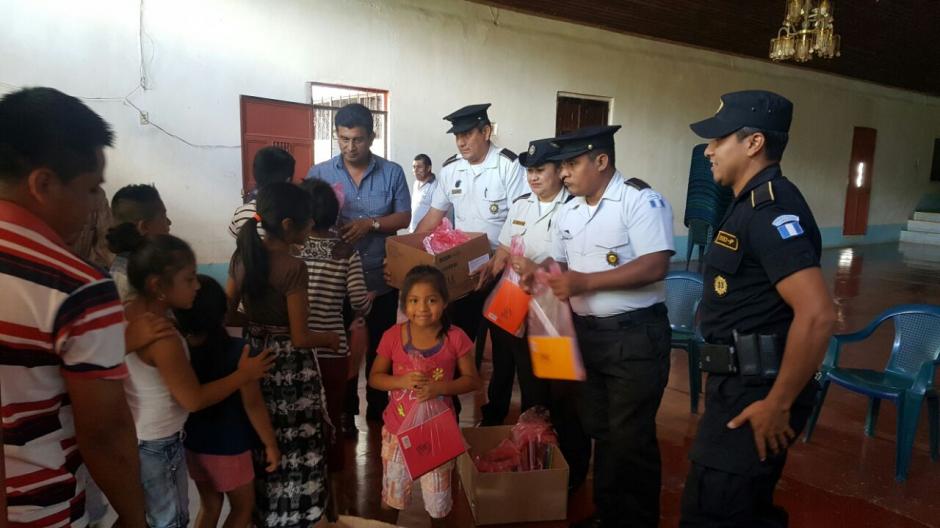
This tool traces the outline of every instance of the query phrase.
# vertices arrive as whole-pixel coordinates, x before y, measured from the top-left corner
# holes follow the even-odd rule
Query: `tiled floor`
[[[884,405],[875,438],[866,438],[862,432],[867,400],[834,386],[830,391],[812,442],[794,446],[776,500],[788,509],[793,527],[909,527],[940,526],[940,463],[931,462],[928,455],[926,413],[921,418],[909,479],[902,484],[894,481],[895,413],[891,404]],[[875,315],[890,306],[905,303],[940,303],[940,247],[882,245],[824,251],[823,270],[837,300],[840,321],[838,331],[853,331],[867,324]],[[689,414],[687,369],[683,352],[675,351],[670,381],[658,417],[659,435],[663,458],[662,526],[672,527],[678,524],[678,507],[687,468],[686,455],[697,425],[697,416]],[[379,511],[380,470],[378,425],[360,421],[361,434],[347,443],[347,454],[353,461],[347,471],[340,500],[343,511],[369,518],[396,519],[393,513]],[[889,328],[862,346],[850,348],[844,356],[845,365],[876,368],[884,366],[890,344]],[[569,520],[577,520],[591,514],[590,481],[569,502]],[[455,484],[455,506],[451,525],[462,527],[474,525],[460,486]],[[479,418],[473,413],[483,402],[483,393],[465,396],[462,423],[468,426]],[[397,523],[404,526],[430,526],[418,504],[399,516]],[[567,527],[568,522],[525,525],[536,527]],[[483,367],[485,376],[490,368],[488,361]]]
[[[812,442],[794,446],[775,498],[789,511],[792,527],[865,527],[890,528],[940,526],[940,462],[931,462],[928,455],[926,412],[921,417],[909,478],[903,484],[894,481],[895,409],[889,404],[884,404],[875,437],[869,439],[862,434],[867,401],[838,387],[831,388]],[[824,251],[823,271],[837,300],[841,332],[855,331],[866,325],[876,314],[891,306],[906,303],[940,303],[940,247],[883,245]],[[678,523],[678,508],[688,464],[686,456],[697,425],[697,416],[689,413],[687,368],[684,353],[675,350],[670,381],[657,419],[663,456],[662,527],[675,527]],[[366,424],[360,417],[360,436],[346,441],[347,455],[351,461],[343,478],[339,500],[342,513],[383,520],[410,527],[431,526],[419,503],[399,515],[380,509],[381,464],[379,458],[379,424]],[[843,357],[846,365],[879,369],[886,363],[892,332],[886,327],[865,344],[848,349]],[[591,480],[569,500],[569,520],[576,521],[591,514]],[[462,528],[474,526],[468,505],[455,476],[455,506],[449,525]],[[483,392],[463,397],[462,425],[468,426],[478,421],[477,411],[484,400]],[[534,528],[565,527],[568,521],[524,525]],[[518,398],[515,394],[513,414],[518,414]],[[488,360],[483,367],[485,378],[491,367]]]

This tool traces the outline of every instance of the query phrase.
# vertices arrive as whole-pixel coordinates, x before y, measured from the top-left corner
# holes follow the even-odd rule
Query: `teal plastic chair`
[[[910,463],[914,440],[923,401],[928,400],[931,460],[938,460],[938,431],[940,427],[935,372],[940,363],[940,306],[928,305],[902,305],[889,309],[880,315],[864,329],[856,333],[833,335],[820,372],[821,389],[807,425],[804,442],[810,439],[830,384],[835,383],[852,391],[869,397],[869,406],[865,429],[866,436],[874,436],[881,399],[892,400],[898,406],[896,462],[896,480],[901,481],[906,479]],[[838,367],[839,357],[844,344],[866,340],[882,323],[889,320],[893,321],[895,333],[891,355],[884,371]]]
[[[684,271],[669,272],[665,278],[666,290],[666,302],[672,335],[672,347],[687,351],[689,367],[689,384],[691,412],[697,415],[699,396],[701,392],[701,373],[699,363],[699,351],[698,344],[702,341],[697,328],[697,312],[703,293],[703,280],[701,275],[697,273]]]

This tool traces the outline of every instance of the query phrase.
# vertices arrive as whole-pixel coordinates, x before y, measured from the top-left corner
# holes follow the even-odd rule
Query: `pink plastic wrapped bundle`
[[[519,471],[522,465],[521,454],[517,446],[513,443],[511,439],[505,439],[496,447],[487,452],[481,456],[479,455],[474,458],[474,463],[479,471],[484,473],[505,472],[512,472]]]
[[[521,415],[518,422],[512,429],[510,438],[505,439],[496,447],[485,453],[474,458],[474,462],[479,472],[507,472],[541,470],[551,467],[551,458],[554,446],[558,445],[557,437],[551,425],[548,410],[539,405],[528,410]]]
[[[513,428],[511,437],[514,444],[520,452],[521,464],[521,471],[537,470],[544,469],[552,464],[548,458],[551,452],[551,446],[558,445],[558,439],[551,425],[548,410],[540,406],[536,406],[525,411],[520,417],[518,422]]]
[[[470,236],[459,230],[454,229],[449,219],[444,218],[441,223],[429,234],[423,240],[423,246],[428,253],[434,255],[441,253],[465,243],[470,240]]]

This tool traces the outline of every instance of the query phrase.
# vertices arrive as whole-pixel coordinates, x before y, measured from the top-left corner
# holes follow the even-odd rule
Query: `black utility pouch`
[[[734,336],[735,348],[737,356],[739,371],[746,385],[760,385],[764,383],[763,374],[763,370],[759,345],[759,337],[755,334],[740,335],[735,332]]]
[[[778,375],[781,361],[782,350],[776,335],[761,335],[758,337],[761,362],[761,377],[766,381],[774,381]]]
[[[699,345],[700,369],[704,372],[712,374],[727,375],[735,374],[737,371],[734,354],[734,348],[729,346],[704,343]]]

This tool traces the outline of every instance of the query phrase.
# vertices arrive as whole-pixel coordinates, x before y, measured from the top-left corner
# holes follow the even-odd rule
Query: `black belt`
[[[649,322],[653,320],[658,316],[664,316],[668,313],[664,303],[658,303],[651,306],[607,317],[585,316],[574,314],[573,318],[576,325],[592,330],[618,330],[642,322]]]
[[[777,378],[784,348],[783,340],[776,335],[748,334],[744,335],[735,333],[732,346],[723,342],[709,342],[699,345],[700,367],[702,371],[712,374],[725,375],[740,375],[748,385],[759,385],[771,382]]]

